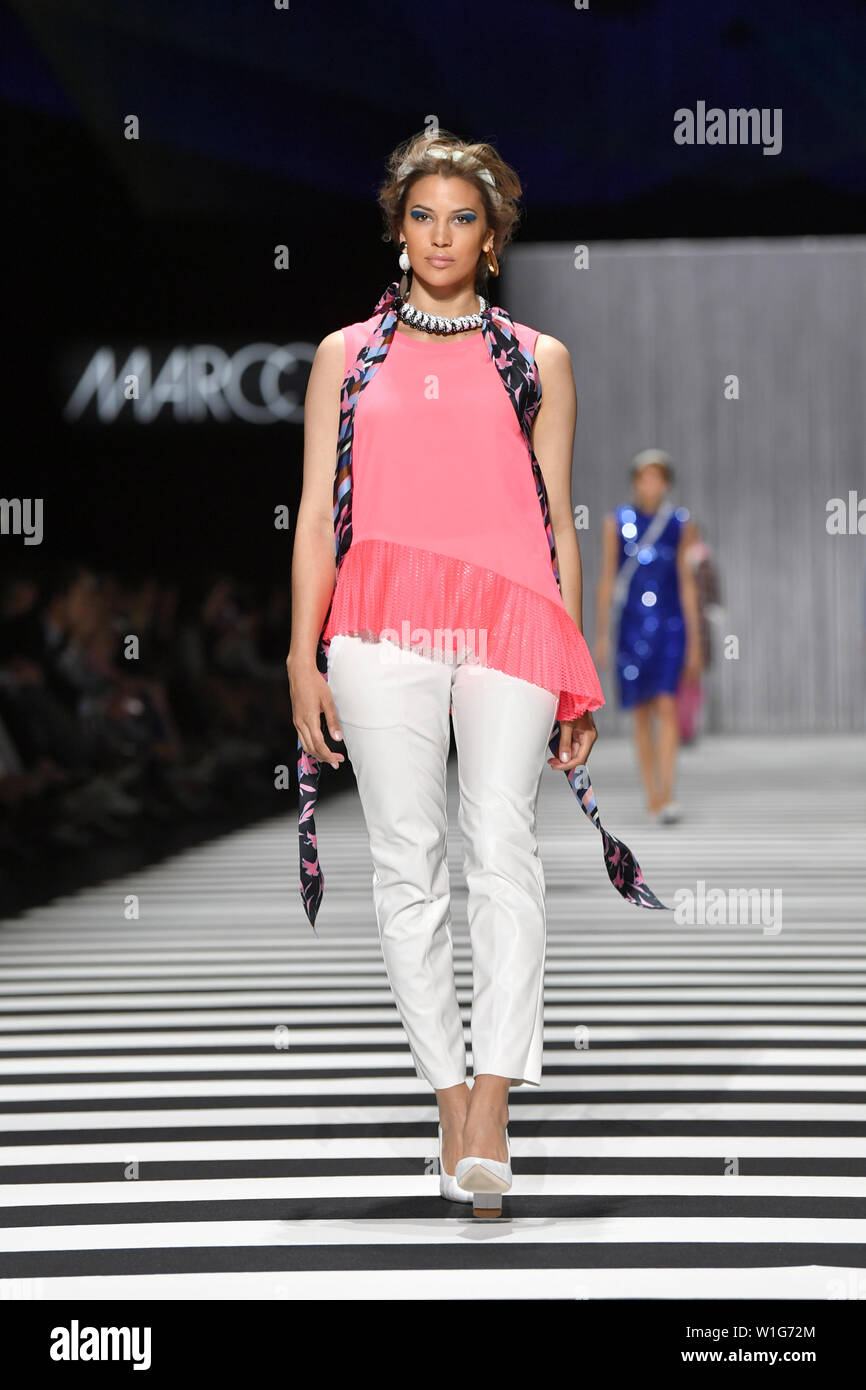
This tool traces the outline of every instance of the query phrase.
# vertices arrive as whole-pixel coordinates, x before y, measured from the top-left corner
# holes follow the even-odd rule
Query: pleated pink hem
[[[375,641],[384,638],[427,655],[446,657],[461,652],[469,659],[559,693],[557,720],[572,720],[605,704],[599,678],[584,638],[563,605],[496,572],[441,553],[380,539],[353,541],[342,562],[324,635],[326,641],[338,634],[364,636]]]

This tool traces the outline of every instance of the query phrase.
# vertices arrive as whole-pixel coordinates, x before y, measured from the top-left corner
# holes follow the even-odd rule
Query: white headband
[[[424,152],[431,157],[438,158],[449,158],[458,161],[466,157],[466,152],[459,149],[448,149],[435,146]],[[495,185],[495,181],[488,168],[479,168],[471,171],[490,185],[494,200],[499,201],[500,197]],[[411,161],[404,160],[396,172],[397,179],[402,180],[408,174],[413,171],[415,167]]]

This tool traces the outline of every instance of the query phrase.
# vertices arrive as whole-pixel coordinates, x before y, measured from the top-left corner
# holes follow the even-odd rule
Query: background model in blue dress
[[[640,539],[652,520],[652,514],[643,512],[631,503],[617,507],[615,514],[618,540],[618,568],[636,551],[638,561],[621,614],[618,633],[616,661],[621,708],[630,708],[660,693],[675,693],[681,668],[685,659],[686,629],[680,599],[676,556],[682,528],[689,520],[688,508],[676,507],[656,543],[641,550]]]

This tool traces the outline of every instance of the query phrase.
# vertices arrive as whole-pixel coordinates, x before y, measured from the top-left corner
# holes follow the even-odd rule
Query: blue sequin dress
[[[657,541],[648,548],[640,548],[640,538],[652,520],[652,516],[627,503],[615,511],[618,540],[618,568],[636,551],[638,560],[620,616],[616,660],[621,708],[630,708],[660,693],[675,693],[686,650],[686,627],[680,601],[676,556],[682,529],[689,519],[688,508],[676,507]]]

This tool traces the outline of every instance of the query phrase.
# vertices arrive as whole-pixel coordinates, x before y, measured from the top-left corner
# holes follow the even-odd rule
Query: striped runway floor
[[[327,887],[316,939],[299,905],[295,812],[20,916],[0,928],[1,1297],[47,1299],[811,1298],[866,1298],[866,964],[863,739],[812,738],[715,738],[681,751],[678,796],[688,818],[673,828],[650,825],[641,810],[629,742],[600,740],[590,763],[603,821],[633,848],[652,887],[673,908],[679,892],[722,889],[724,913],[715,923],[633,908],[617,896],[604,874],[599,837],[577,807],[564,777],[545,768],[537,822],[549,894],[544,1085],[511,1090],[510,1119],[515,1179],[504,1222],[481,1226],[438,1195],[435,1100],[415,1074],[382,965],[372,904],[369,852],[356,791],[324,800],[317,821]],[[470,963],[453,763],[449,839],[458,981],[469,1040]],[[764,920],[733,921],[729,890],[768,889]]]

